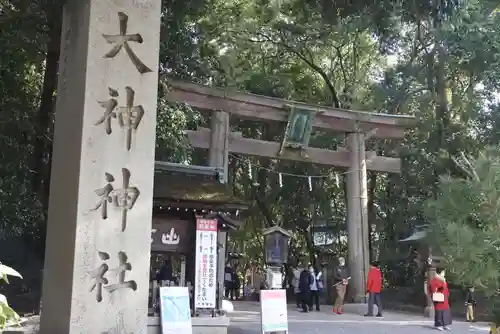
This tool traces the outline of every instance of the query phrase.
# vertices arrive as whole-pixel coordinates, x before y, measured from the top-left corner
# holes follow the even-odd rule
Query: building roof
[[[223,230],[237,230],[241,228],[244,224],[242,221],[234,219],[228,214],[224,213],[214,213],[206,216],[206,218],[217,218],[217,219],[219,223],[219,228]]]
[[[198,209],[205,209],[215,211],[225,211],[246,210],[249,205],[247,202],[236,197],[231,191],[227,185],[220,182],[221,171],[216,168],[167,163],[155,163],[154,192],[154,204],[167,206]]]
[[[399,240],[399,242],[407,242],[416,241],[420,241],[426,238],[427,234],[427,231],[417,231],[413,233],[413,234],[406,238]]]
[[[423,224],[415,227],[412,234],[404,239],[400,239],[398,242],[404,243],[405,242],[416,242],[423,241],[425,240],[427,236],[428,226],[427,224]]]

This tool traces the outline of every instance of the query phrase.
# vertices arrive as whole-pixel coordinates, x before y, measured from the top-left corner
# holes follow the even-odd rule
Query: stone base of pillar
[[[223,316],[219,317],[192,317],[192,334],[227,334],[230,321],[227,316]],[[147,334],[162,334],[161,321],[160,317],[149,317],[148,320]]]
[[[367,299],[366,296],[355,296],[351,299],[351,303],[358,304],[365,304],[367,303]]]

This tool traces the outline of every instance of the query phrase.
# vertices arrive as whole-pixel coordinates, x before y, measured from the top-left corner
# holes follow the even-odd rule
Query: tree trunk
[[[437,129],[436,132],[435,144],[436,160],[439,161],[440,150],[444,149],[447,150],[447,129],[449,125],[449,114],[448,101],[446,89],[446,55],[444,47],[439,35],[437,32],[441,29],[442,23],[440,8],[441,2],[438,0],[433,0],[433,5],[432,22],[434,31],[435,43],[435,51],[429,59],[432,63],[432,67],[435,79],[432,91],[436,106],[435,109],[435,117]],[[435,176],[433,191],[434,189],[434,196],[436,196],[438,189],[439,177],[443,172],[439,163],[435,166],[434,178]]]
[[[435,67],[436,79],[436,118],[438,129],[437,143],[438,143],[440,149],[446,147],[446,135],[447,129],[449,125],[449,118],[448,101],[446,89],[445,69],[445,65],[446,57],[445,51],[441,41],[438,41],[439,45],[437,47],[437,63]]]
[[[46,219],[48,207],[48,201],[50,182],[51,142],[53,135],[53,124],[55,104],[54,94],[57,86],[58,66],[60,51],[62,17],[60,11],[52,8],[53,12],[47,12],[47,19],[49,23],[49,40],[47,46],[47,52],[45,62],[45,70],[43,84],[41,92],[41,99],[40,106],[35,117],[35,134],[33,140],[33,153],[31,167],[32,172],[33,170],[32,189],[37,195],[42,205],[44,214]]]
[[[307,252],[309,257],[309,262],[314,266],[316,265],[316,261],[315,257],[314,246],[310,229],[306,229],[308,230],[302,230],[302,232],[304,239],[306,243]]]

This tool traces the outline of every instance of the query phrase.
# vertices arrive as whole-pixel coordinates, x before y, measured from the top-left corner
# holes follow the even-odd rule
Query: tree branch
[[[283,41],[282,37],[280,41],[276,41],[270,36],[262,32],[253,32],[258,36],[262,37],[265,41],[284,48],[289,52],[295,55],[300,59],[313,70],[318,73],[323,80],[327,86],[331,94],[332,102],[333,107],[337,108],[341,108],[340,98],[339,100],[338,94],[332,82],[325,71],[321,67],[314,63],[313,59],[309,59],[302,53]],[[262,43],[262,40],[255,40],[249,37],[247,40],[254,43]],[[237,31],[235,35],[239,36]],[[247,31],[246,33],[252,34]]]

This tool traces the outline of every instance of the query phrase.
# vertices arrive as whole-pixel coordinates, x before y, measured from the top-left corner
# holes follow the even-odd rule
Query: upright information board
[[[217,268],[217,234],[218,228],[216,219],[211,219],[197,218],[196,225],[196,258],[195,279],[194,292],[195,290],[194,305],[196,309],[214,309],[216,306],[216,296],[217,282],[216,278]]]
[[[161,324],[162,330],[162,334],[192,334],[192,328],[190,310],[188,287],[160,287]]]
[[[288,332],[287,307],[286,294],[286,290],[282,289],[271,290],[261,290],[260,300],[261,308],[261,330],[263,334],[271,332]]]

